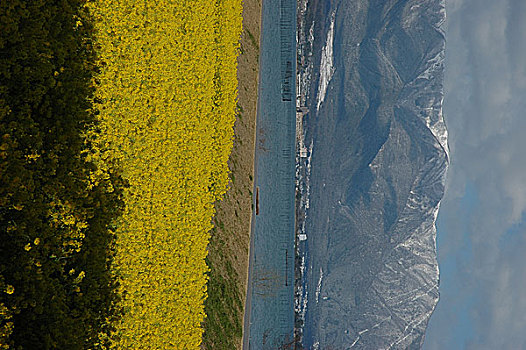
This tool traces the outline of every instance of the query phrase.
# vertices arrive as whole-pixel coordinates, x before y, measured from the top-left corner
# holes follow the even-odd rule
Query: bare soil
[[[250,231],[253,203],[252,197],[254,166],[256,112],[258,93],[259,45],[261,10],[261,0],[243,0],[243,30],[240,41],[241,47],[238,59],[238,114],[234,129],[235,136],[232,153],[229,160],[229,166],[231,170],[229,189],[222,201],[216,203],[216,214],[209,249],[208,263],[211,269],[208,290],[209,296],[205,304],[207,315],[204,325],[203,349],[242,349],[242,328],[247,286]]]

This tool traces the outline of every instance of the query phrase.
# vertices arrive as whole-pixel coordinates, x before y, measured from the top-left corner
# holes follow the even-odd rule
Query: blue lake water
[[[259,92],[256,137],[255,184],[253,192],[255,210],[252,219],[252,231],[249,264],[249,278],[245,318],[244,349],[275,349],[284,348],[293,341],[294,315],[293,307],[294,261],[295,189],[295,100],[296,92],[295,83],[296,61],[296,0],[264,0],[262,8],[262,24],[260,50]]]

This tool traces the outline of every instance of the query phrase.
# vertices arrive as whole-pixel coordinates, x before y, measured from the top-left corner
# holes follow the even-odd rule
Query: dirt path
[[[207,349],[242,349],[242,329],[248,277],[248,263],[252,209],[254,166],[255,132],[258,83],[259,41],[260,32],[261,0],[243,0],[243,32],[241,38],[241,51],[238,57],[238,105],[239,113],[235,126],[234,146],[229,162],[231,172],[229,189],[223,201],[216,203],[215,227],[212,231],[208,261],[211,268],[207,305],[207,316],[203,346]]]

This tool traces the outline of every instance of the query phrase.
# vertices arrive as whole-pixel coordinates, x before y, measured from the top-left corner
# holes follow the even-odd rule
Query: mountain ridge
[[[304,143],[310,147],[309,159],[300,159],[300,167],[308,169],[298,181],[300,194],[307,197],[299,203],[307,203],[304,234],[309,238],[299,250],[305,262],[302,289],[296,305],[306,305],[296,314],[304,323],[301,332],[305,348],[346,348],[419,349],[422,345],[428,320],[438,301],[439,272],[436,257],[436,219],[444,190],[449,158],[446,127],[442,113],[445,38],[442,28],[445,17],[445,6],[442,0],[404,1],[355,0],[351,1],[309,2],[300,29],[300,51],[308,60],[299,72],[299,85],[308,87],[301,100],[311,109],[303,123]],[[329,71],[321,62],[332,63]],[[326,47],[333,40],[332,50]],[[305,28],[313,28],[308,35]]]

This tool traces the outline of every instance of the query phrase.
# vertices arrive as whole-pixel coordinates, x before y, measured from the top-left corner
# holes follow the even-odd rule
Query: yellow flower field
[[[125,191],[126,209],[117,227],[116,257],[113,271],[120,280],[125,314],[119,323],[112,344],[116,349],[198,349],[201,342],[208,267],[205,263],[211,220],[214,214],[213,203],[225,193],[228,180],[227,160],[232,147],[237,95],[236,62],[241,24],[241,0],[160,0],[156,1],[120,0],[88,1],[96,32],[96,49],[101,69],[95,80],[95,107],[100,113],[101,131],[92,135],[102,152],[95,151],[93,155],[101,170],[93,177],[104,177],[105,169],[119,167],[130,185]]]

